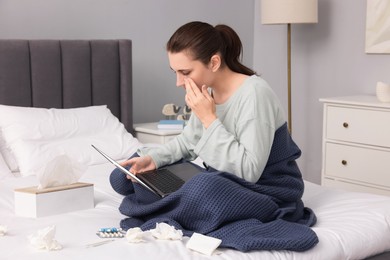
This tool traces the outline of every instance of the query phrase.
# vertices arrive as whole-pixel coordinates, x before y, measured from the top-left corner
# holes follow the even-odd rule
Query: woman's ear
[[[215,72],[220,68],[221,64],[221,59],[220,55],[216,54],[211,57],[209,65],[211,70],[214,72]]]

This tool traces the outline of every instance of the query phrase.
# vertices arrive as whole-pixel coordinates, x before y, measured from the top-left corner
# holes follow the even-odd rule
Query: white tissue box
[[[35,218],[64,213],[74,211],[92,208],[94,207],[94,195],[93,184],[87,183],[82,183],[78,182],[73,184],[48,188],[38,190],[36,186],[17,189],[14,190],[15,204],[15,214],[24,217],[33,217]]]

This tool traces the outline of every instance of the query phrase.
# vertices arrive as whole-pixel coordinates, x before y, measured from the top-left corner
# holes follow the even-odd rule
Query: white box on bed
[[[37,186],[16,189],[14,190],[15,204],[15,214],[24,217],[32,217],[36,218],[64,213],[74,211],[93,208],[94,206],[94,193],[93,184],[87,183],[82,183],[78,182],[73,184],[49,188],[37,190]]]

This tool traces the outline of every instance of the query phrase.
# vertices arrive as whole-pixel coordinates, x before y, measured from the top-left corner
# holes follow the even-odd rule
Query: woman
[[[185,100],[193,112],[188,123],[181,134],[165,145],[157,148],[143,148],[138,151],[139,157],[133,157],[121,165],[130,167],[132,173],[137,174],[185,159],[190,161],[199,156],[212,171],[197,175],[178,191],[163,199],[152,198],[143,188],[131,183],[123,174],[116,170],[111,174],[111,184],[117,192],[126,196],[120,207],[120,211],[131,218],[122,220],[121,227],[127,229],[138,225],[145,229],[152,228],[156,222],[167,222],[183,230],[186,235],[196,232],[212,235],[223,239],[222,245],[245,251],[253,249],[287,249],[296,250],[299,243],[307,243],[299,250],[311,248],[318,240],[311,230],[305,228],[315,223],[315,215],[309,209],[304,208],[301,198],[303,191],[303,180],[295,161],[300,155],[300,151],[289,135],[280,103],[272,90],[265,81],[240,62],[242,47],[241,41],[233,29],[225,25],[212,26],[202,22],[191,22],[182,26],[172,35],[167,44],[167,49],[170,66],[177,78],[176,86],[185,88],[186,93]],[[299,233],[292,224],[300,223],[305,225],[303,237],[308,239],[299,238],[292,248],[286,245],[286,234],[274,234],[278,238],[282,238],[278,247],[265,247],[261,235],[278,229],[263,224],[274,220],[282,220],[281,229]],[[247,232],[257,235],[246,242],[242,235],[240,239],[224,236],[226,229],[228,233]],[[246,228],[236,222],[254,219]],[[220,223],[231,223],[226,226]]]
[[[273,141],[275,131],[285,123],[281,106],[276,96],[264,80],[259,77],[255,76],[255,72],[240,63],[242,46],[239,37],[230,27],[223,25],[212,26],[204,23],[192,22],[180,27],[167,43],[167,49],[170,65],[177,78],[177,86],[185,88],[186,92],[185,102],[193,110],[193,115],[190,119],[182,134],[164,147],[157,149],[140,149],[140,157],[131,159],[124,163],[125,167],[131,165],[130,171],[136,174],[176,162],[181,159],[192,160],[199,156],[206,164],[215,169],[234,174],[251,182],[257,182],[266,164]]]

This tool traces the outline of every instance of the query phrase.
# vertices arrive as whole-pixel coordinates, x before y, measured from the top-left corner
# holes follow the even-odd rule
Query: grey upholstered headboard
[[[112,112],[125,126],[129,132],[133,134],[132,95],[132,40],[0,40],[0,104],[33,107],[56,108],[70,108],[106,104]]]

